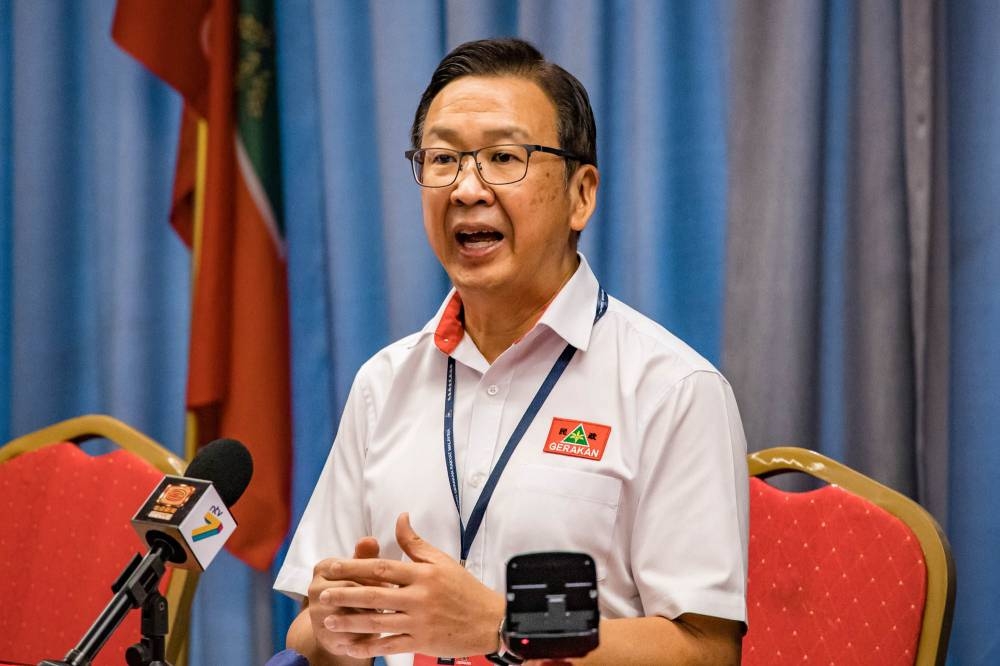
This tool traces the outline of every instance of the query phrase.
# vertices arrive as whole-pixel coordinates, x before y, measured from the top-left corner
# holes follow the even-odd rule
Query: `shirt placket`
[[[461,490],[462,523],[466,525],[493,467],[493,463],[506,441],[502,428],[502,418],[509,393],[511,365],[498,360],[481,377],[475,388],[471,405]],[[472,544],[466,563],[467,570],[482,579],[485,563],[484,559],[486,535],[489,515],[488,511]]]

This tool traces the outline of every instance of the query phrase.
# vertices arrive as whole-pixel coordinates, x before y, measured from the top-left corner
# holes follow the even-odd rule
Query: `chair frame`
[[[830,458],[811,450],[788,446],[779,446],[748,454],[749,474],[763,479],[789,471],[802,473],[840,487],[847,491],[870,501],[904,522],[914,533],[924,554],[927,576],[927,589],[915,661],[916,666],[943,666],[946,660],[954,607],[956,574],[949,544],[943,531],[932,515],[916,502],[896,491]]]
[[[25,453],[63,442],[71,442],[78,445],[93,439],[106,439],[143,459],[166,475],[182,475],[187,466],[185,461],[147,436],[113,417],[99,414],[90,414],[64,420],[16,438],[0,447],[0,464]],[[174,568],[166,592],[170,630],[166,644],[166,654],[168,661],[176,666],[184,666],[187,661],[187,642],[191,608],[200,574],[195,571]]]

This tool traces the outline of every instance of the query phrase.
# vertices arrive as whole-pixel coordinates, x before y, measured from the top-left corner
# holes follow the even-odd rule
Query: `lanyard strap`
[[[444,418],[444,449],[447,472],[455,505],[459,513],[459,523],[461,539],[461,561],[464,565],[494,490],[506,465],[520,441],[576,352],[576,348],[568,343],[547,375],[513,432],[491,472],[466,525],[462,525],[460,496],[458,482],[454,438],[454,412],[456,385],[455,360],[449,355],[447,369]],[[608,308],[608,296],[603,288],[599,288],[598,300],[594,321],[595,325],[603,316]]]

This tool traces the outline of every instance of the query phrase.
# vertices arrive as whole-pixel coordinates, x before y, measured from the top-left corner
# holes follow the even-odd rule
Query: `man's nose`
[[[493,192],[489,185],[483,180],[473,155],[463,155],[459,165],[459,172],[451,194],[452,203],[467,205],[474,205],[478,203],[490,203],[493,199]]]

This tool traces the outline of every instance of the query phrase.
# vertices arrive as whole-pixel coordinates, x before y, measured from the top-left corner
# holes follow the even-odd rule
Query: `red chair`
[[[833,460],[812,451],[791,447],[778,447],[751,454],[748,458],[750,473],[750,527],[748,591],[747,596],[749,629],[743,644],[743,665],[824,664],[932,665],[945,663],[954,602],[954,568],[948,543],[932,516],[912,500]],[[765,482],[764,478],[790,471],[805,473],[828,484],[807,492],[785,492]]]
[[[112,596],[111,585],[134,554],[148,550],[130,526],[130,519],[165,474],[181,474],[186,463],[139,432],[108,416],[90,415],[67,420],[13,440],[0,449],[0,660],[35,663],[43,659],[61,659],[77,644]],[[190,608],[198,576],[184,570],[169,570],[160,590],[168,599],[171,630],[167,640],[167,659],[176,666],[184,663]],[[94,666],[125,664],[124,651],[140,639],[140,610],[133,610],[94,660]],[[103,455],[91,456],[78,447],[79,442],[95,438],[107,439],[122,448]]]

